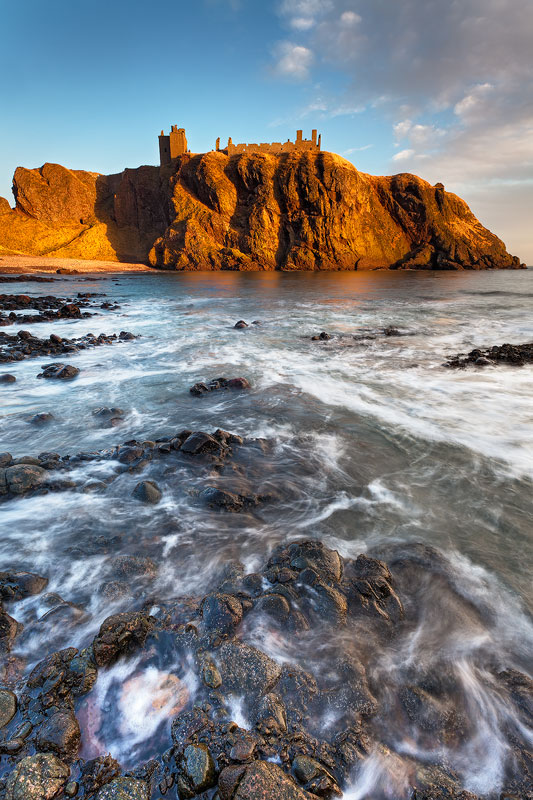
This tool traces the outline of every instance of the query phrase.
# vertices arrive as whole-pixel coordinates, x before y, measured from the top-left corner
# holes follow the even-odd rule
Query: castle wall
[[[289,140],[283,143],[278,142],[270,143],[244,143],[234,144],[230,138],[226,147],[223,151],[229,156],[231,156],[245,153],[249,154],[254,153],[273,153],[273,154],[293,152],[308,152],[319,151],[321,147],[321,137],[317,138],[317,130],[312,130],[312,139],[302,139],[302,131],[298,130],[295,143]]]

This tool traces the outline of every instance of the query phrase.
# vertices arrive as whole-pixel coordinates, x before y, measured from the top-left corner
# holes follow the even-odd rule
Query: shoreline
[[[156,272],[159,271],[142,263],[109,261],[101,260],[88,260],[72,258],[63,258],[42,256],[8,255],[0,255],[0,274],[8,274],[17,273],[21,274],[46,273],[55,274],[58,269],[72,270],[72,274],[81,273],[89,273]]]

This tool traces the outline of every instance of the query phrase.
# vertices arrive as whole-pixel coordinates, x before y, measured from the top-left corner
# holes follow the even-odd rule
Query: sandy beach
[[[0,257],[0,274],[19,273],[56,273],[58,269],[69,270],[75,273],[116,272],[149,272],[155,270],[145,264],[139,263],[127,263],[121,262],[48,257],[40,256],[5,255]]]

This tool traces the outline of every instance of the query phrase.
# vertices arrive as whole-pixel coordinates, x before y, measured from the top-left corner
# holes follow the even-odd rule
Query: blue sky
[[[36,167],[49,160],[73,168],[107,173],[158,161],[157,134],[174,123],[186,128],[190,148],[197,153],[213,148],[217,136],[236,141],[271,141],[293,138],[297,127],[308,137],[313,126],[323,134],[323,148],[342,154],[362,170],[380,175],[411,171],[462,195],[482,221],[502,237],[512,252],[533,264],[533,3],[529,0],[280,0],[198,0],[191,2],[96,0],[89,4],[62,0],[26,0],[25,4],[2,2],[2,31],[0,35],[0,148],[0,194],[11,198],[11,176],[17,165]]]

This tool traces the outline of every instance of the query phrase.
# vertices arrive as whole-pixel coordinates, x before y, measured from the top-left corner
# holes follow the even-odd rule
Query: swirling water
[[[16,605],[17,618],[27,625],[16,652],[29,666],[59,647],[86,644],[106,616],[132,602],[101,593],[114,559],[121,555],[146,555],[157,564],[157,574],[143,577],[134,588],[140,598],[201,594],[224,561],[239,560],[252,572],[279,542],[294,538],[318,538],[348,557],[365,551],[385,560],[412,557],[420,543],[433,547],[442,559],[439,573],[410,576],[411,602],[421,606],[417,626],[398,643],[370,658],[373,681],[382,684],[384,740],[398,757],[408,754],[423,760],[446,760],[471,790],[487,795],[501,788],[509,746],[504,732],[513,714],[501,698],[486,664],[530,674],[533,649],[532,603],[533,435],[533,366],[475,368],[457,372],[442,366],[446,356],[478,346],[533,340],[533,270],[507,273],[276,273],[118,274],[87,283],[82,276],[47,285],[46,292],[102,291],[121,304],[121,311],[86,319],[28,326],[38,336],[131,331],[142,338],[77,354],[68,359],[82,370],[78,379],[69,383],[36,380],[40,361],[28,360],[8,366],[18,382],[1,389],[0,449],[16,456],[52,451],[63,454],[100,449],[131,439],[161,438],[183,428],[208,431],[219,428],[275,443],[266,461],[248,464],[238,478],[250,491],[274,495],[274,500],[247,514],[219,514],[197,504],[193,492],[206,484],[205,474],[189,471],[158,476],[164,499],[157,507],[141,507],[130,495],[137,478],[124,473],[102,494],[70,490],[8,502],[1,506],[0,570],[17,567],[49,576],[48,591],[75,605],[80,613],[49,617],[49,600],[30,598]],[[474,722],[465,739],[442,752],[429,736],[391,724],[393,689],[415,671],[435,672],[452,663],[463,713]],[[377,752],[354,781],[352,799],[400,793],[406,778],[397,762]],[[187,390],[194,382],[222,376],[249,378],[253,390],[192,397]],[[143,752],[132,719],[113,738],[115,752],[127,762]],[[114,463],[80,464],[72,475],[78,483],[105,478]],[[118,406],[126,411],[121,428],[105,428],[92,413],[99,406]],[[299,660],[298,647],[265,639],[260,643],[274,658]],[[38,429],[27,420],[42,410],[54,413],[54,423]],[[12,291],[41,294],[40,284],[27,283]],[[238,318],[262,323],[240,330],[233,327]],[[322,329],[334,336],[327,342],[310,341]],[[380,334],[387,325],[400,329],[400,337]],[[142,691],[154,691],[151,678]]]

